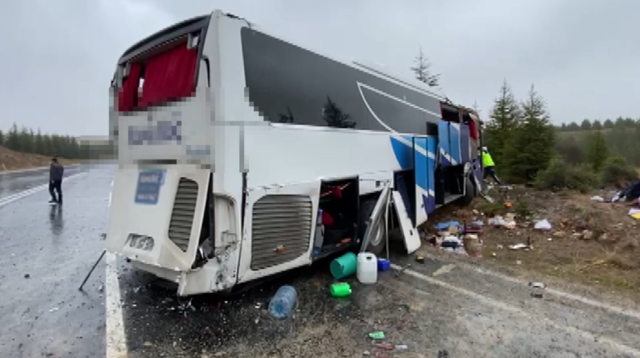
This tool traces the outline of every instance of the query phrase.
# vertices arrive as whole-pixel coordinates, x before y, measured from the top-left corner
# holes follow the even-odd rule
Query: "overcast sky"
[[[224,1],[202,0],[1,0],[0,5],[0,129],[7,129],[13,122],[45,131],[82,135],[106,135],[108,120],[108,87],[117,59],[126,48],[147,35],[186,18],[211,12],[215,7],[245,18],[277,34],[283,34],[305,46],[344,58],[380,63],[397,73],[410,76],[409,68],[421,45],[437,73],[441,73],[441,87],[454,102],[471,106],[476,101],[486,118],[503,80],[507,80],[518,97],[524,98],[532,82],[547,102],[554,123],[574,121],[590,118],[640,117],[640,32],[638,18],[640,0],[537,0],[533,1],[485,0],[348,0],[236,0]]]

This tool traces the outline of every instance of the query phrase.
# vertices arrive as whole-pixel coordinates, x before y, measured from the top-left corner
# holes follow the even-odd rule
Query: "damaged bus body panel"
[[[402,80],[361,64],[334,60],[273,36],[238,17],[216,11],[209,15],[187,20],[144,39],[123,54],[118,63],[110,93],[110,132],[118,150],[118,169],[114,178],[106,250],[128,258],[135,267],[176,283],[179,296],[223,291],[313,262],[341,251],[363,249],[380,255],[385,245],[384,228],[391,223],[403,234],[407,252],[412,253],[421,246],[416,227],[426,222],[436,208],[457,201],[467,202],[478,190],[482,170],[478,159],[479,121],[472,113],[454,105],[417,82]],[[397,218],[390,221],[387,212]]]

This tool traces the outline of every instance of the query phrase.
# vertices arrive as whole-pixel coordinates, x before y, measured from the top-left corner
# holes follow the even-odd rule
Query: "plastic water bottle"
[[[296,303],[297,297],[297,293],[294,287],[288,285],[284,285],[279,288],[276,293],[270,301],[268,309],[271,315],[276,318],[281,319],[287,318],[291,313]]]

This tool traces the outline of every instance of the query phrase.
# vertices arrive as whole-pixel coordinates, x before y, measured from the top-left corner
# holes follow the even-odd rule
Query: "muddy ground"
[[[462,209],[453,206],[440,212],[429,222],[454,220],[470,222],[477,218],[483,220],[486,226],[482,235],[482,258],[473,259],[474,262],[504,267],[517,274],[558,279],[592,286],[611,293],[624,295],[640,303],[640,220],[635,220],[628,215],[630,208],[638,206],[633,203],[609,203],[593,201],[592,196],[610,198],[614,192],[604,190],[586,194],[571,192],[556,193],[515,186],[510,189],[494,189],[489,194],[496,202],[492,204],[479,197],[470,207]],[[509,213],[515,214],[516,228],[510,229],[488,225],[489,218],[498,215],[505,215]],[[535,222],[546,219],[553,225],[550,231],[534,230]],[[533,249],[510,250],[509,245],[526,243],[529,238]],[[439,249],[426,245],[427,251],[439,253]]]

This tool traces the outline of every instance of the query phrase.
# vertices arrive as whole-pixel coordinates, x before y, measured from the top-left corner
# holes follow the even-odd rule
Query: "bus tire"
[[[464,207],[468,206],[470,205],[477,194],[477,189],[471,178],[472,177],[466,177],[464,180],[465,190],[465,194],[460,200],[460,205]]]
[[[367,221],[373,212],[374,209],[377,202],[377,197],[362,200],[360,207],[360,215],[358,229],[358,235],[363,241],[367,226]],[[384,234],[384,227],[379,222],[374,229],[373,235],[365,251],[375,254],[377,257],[383,250],[385,245]]]

